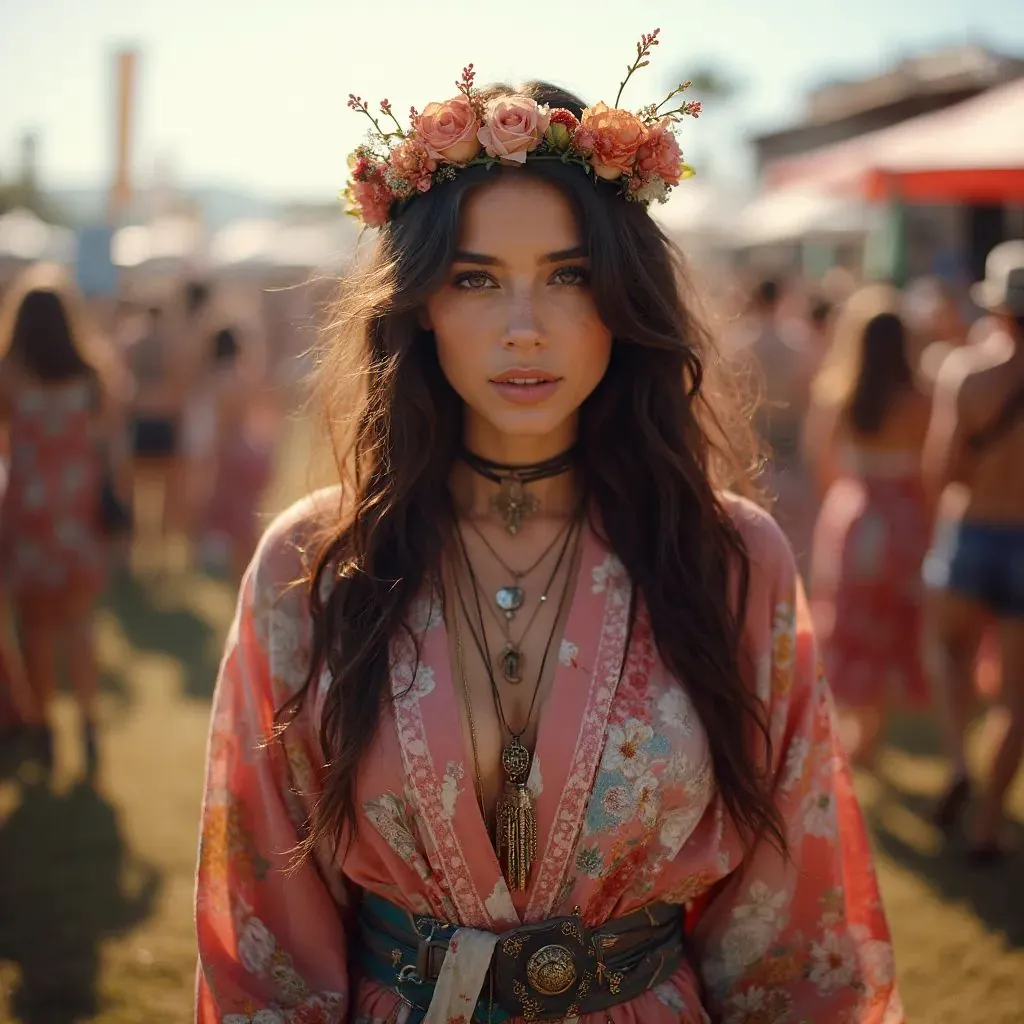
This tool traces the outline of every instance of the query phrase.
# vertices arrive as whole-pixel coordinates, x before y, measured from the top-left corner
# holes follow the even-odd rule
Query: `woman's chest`
[[[684,686],[664,669],[654,650],[645,618],[641,616],[615,673],[609,674],[609,653],[598,641],[567,629],[555,656],[556,667],[532,730],[521,738],[532,753],[527,787],[536,808],[539,852],[585,848],[591,858],[599,847],[639,847],[673,857],[706,810],[712,795],[712,775],[707,737]],[[396,664],[394,671],[406,686],[384,719],[373,756],[360,780],[359,798],[379,836],[394,853],[431,857],[441,836],[450,831],[464,840],[491,843],[494,805],[508,780],[500,755],[509,740],[487,693],[461,694],[457,666],[426,644],[419,665]]]

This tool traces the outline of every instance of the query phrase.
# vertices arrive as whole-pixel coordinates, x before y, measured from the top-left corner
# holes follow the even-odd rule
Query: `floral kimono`
[[[788,860],[765,841],[746,852],[716,790],[707,738],[685,690],[660,664],[643,604],[627,646],[630,586],[620,562],[588,531],[553,687],[542,714],[530,779],[539,828],[538,853],[527,892],[509,892],[476,801],[466,739],[451,724],[460,720],[440,602],[431,587],[416,601],[409,623],[421,641],[418,663],[410,640],[392,642],[392,697],[356,793],[363,815],[355,843],[336,855],[323,853],[294,867],[294,850],[314,802],[324,760],[316,729],[327,677],[279,742],[266,743],[277,710],[305,681],[310,635],[299,556],[316,518],[312,502],[297,506],[270,529],[244,581],[214,700],[197,888],[198,1021],[267,1024],[382,1024],[405,1021],[410,1011],[396,994],[350,973],[354,915],[362,892],[372,892],[410,911],[464,926],[457,952],[449,951],[438,983],[455,993],[439,1014],[433,1003],[427,1019],[463,1024],[471,1017],[495,933],[578,910],[591,927],[655,902],[684,906],[688,959],[671,978],[628,1002],[580,1019],[586,1024],[696,1024],[710,1021],[731,1024],[898,1024],[904,1020],[894,980],[893,954],[862,820],[835,733],[831,698],[817,665],[807,610],[787,543],[771,518],[747,502],[729,501],[751,555],[752,582],[745,622],[755,690],[767,705],[772,742],[771,785],[787,831]]]

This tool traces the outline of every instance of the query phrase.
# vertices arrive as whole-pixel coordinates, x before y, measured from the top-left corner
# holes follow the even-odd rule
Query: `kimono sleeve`
[[[744,856],[701,913],[692,936],[705,986],[707,1007],[716,1024],[771,1022],[847,1024],[900,1024],[904,1019],[895,983],[892,948],[866,833],[844,753],[839,745],[831,696],[819,666],[807,605],[789,546],[774,523],[766,517],[753,543],[753,561],[774,566],[749,614],[763,621],[748,623],[761,637],[757,689],[767,705],[772,739],[771,781],[788,840],[788,861],[765,840]]]
[[[284,589],[263,582],[259,556],[244,581],[216,687],[209,745],[196,892],[196,923],[199,953],[195,1020],[201,1024],[330,1024],[347,1020],[349,996],[343,916],[345,899],[340,870],[327,871],[327,864],[309,860],[294,868],[294,851],[310,806],[313,767],[321,762],[303,712],[284,732],[282,741],[268,741],[276,710],[294,690],[301,675],[301,634],[307,623],[293,596],[276,603],[273,592]]]

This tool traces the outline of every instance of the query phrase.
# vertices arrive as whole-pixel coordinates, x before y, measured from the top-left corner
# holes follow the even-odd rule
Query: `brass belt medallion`
[[[543,996],[554,996],[566,992],[576,980],[576,969],[571,952],[566,947],[559,945],[547,945],[532,955],[526,965],[527,979],[534,990]]]

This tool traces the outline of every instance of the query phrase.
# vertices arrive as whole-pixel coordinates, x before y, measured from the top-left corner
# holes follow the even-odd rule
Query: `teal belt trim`
[[[444,923],[430,917],[414,915],[368,891],[363,897],[359,923],[360,938],[357,962],[364,976],[396,994],[412,1008],[408,1024],[421,1024],[434,993],[435,982],[422,979],[417,971],[422,965],[417,963],[420,950],[399,939],[412,928],[425,940],[433,939],[445,945],[461,926]],[[478,1001],[473,1017],[475,1024],[504,1024],[512,1018],[498,1007],[489,1007],[489,997],[486,993]]]

